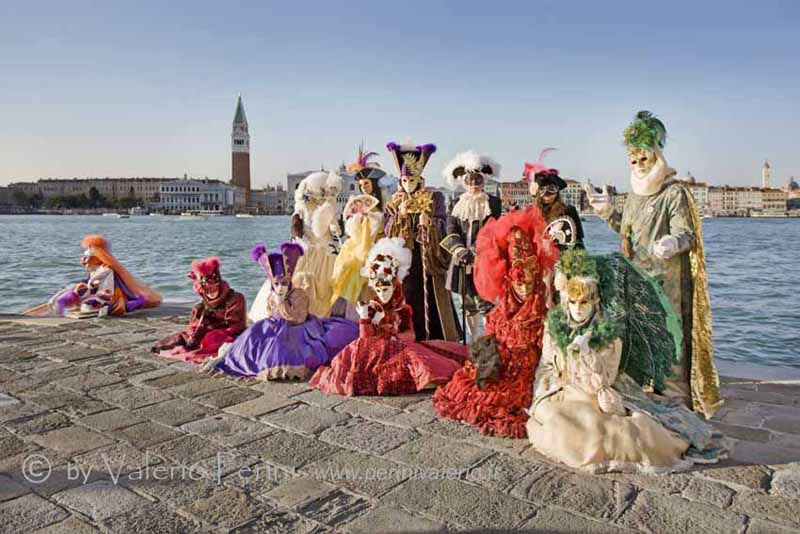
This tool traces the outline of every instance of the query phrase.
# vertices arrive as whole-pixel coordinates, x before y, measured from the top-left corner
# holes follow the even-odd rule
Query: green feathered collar
[[[601,313],[596,313],[593,319],[583,326],[576,328],[571,327],[563,307],[560,306],[548,313],[546,322],[549,334],[566,356],[569,344],[579,335],[591,328],[592,332],[588,346],[594,350],[599,350],[607,346],[621,336],[622,324],[617,318],[619,314],[617,308],[610,308]]]

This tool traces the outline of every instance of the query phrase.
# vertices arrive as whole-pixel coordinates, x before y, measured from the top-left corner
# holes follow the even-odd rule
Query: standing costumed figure
[[[80,260],[87,273],[87,277],[79,283],[68,286],[52,297],[48,303],[26,311],[24,315],[45,315],[54,314],[60,316],[67,315],[80,318],[110,315],[117,316],[144,308],[153,308],[159,306],[162,301],[161,295],[138,280],[127,271],[112,254],[110,243],[101,235],[88,235],[81,241],[81,247],[85,249]]]
[[[566,279],[566,300],[548,315],[541,360],[538,366],[527,428],[528,439],[535,449],[553,460],[594,473],[615,471],[657,474],[687,469],[695,463],[710,463],[718,460],[721,452],[711,427],[682,404],[660,403],[658,397],[645,395],[639,385],[621,369],[622,349],[623,311],[601,302],[600,278],[595,260],[582,251],[565,251],[559,266]]]
[[[632,190],[628,195],[622,213],[616,210],[607,188],[600,194],[591,187],[586,189],[590,205],[621,237],[621,253],[643,271],[660,282],[675,312],[683,318],[683,348],[680,360],[673,368],[673,376],[667,380],[664,394],[682,399],[696,411],[710,418],[722,405],[719,389],[719,381],[713,358],[711,315],[707,284],[701,224],[692,194],[681,181],[675,179],[676,172],[667,163],[662,152],[666,141],[665,125],[648,111],[640,111],[624,133],[631,171],[630,179]]]
[[[540,210],[548,225],[547,231],[558,245],[561,250],[574,247],[583,248],[584,234],[578,210],[573,206],[564,202],[559,193],[567,187],[567,183],[560,177],[557,169],[546,167],[543,163],[544,157],[555,148],[546,148],[540,152],[537,162],[533,164],[525,163],[522,177],[529,182],[529,192],[535,199],[535,204]]]
[[[472,360],[456,373],[448,384],[436,391],[433,398],[434,408],[439,416],[463,421],[475,427],[483,434],[521,438],[526,436],[527,409],[530,405],[535,371],[540,356],[548,296],[546,283],[558,257],[558,250],[545,231],[546,224],[536,206],[521,210],[516,210],[486,224],[478,234],[475,273],[475,285],[479,295],[486,300],[495,303],[486,320],[486,335],[471,346]]]
[[[292,280],[298,261],[304,253],[302,247],[296,243],[282,243],[279,252],[268,253],[264,245],[255,246],[251,257],[264,268],[273,290],[267,304],[266,317],[252,325],[230,345],[222,348],[216,361],[209,363],[206,368],[237,377],[252,377],[263,380],[284,379],[306,379],[321,365],[327,364],[339,351],[358,336],[358,326],[353,322],[339,318],[319,318],[309,313],[309,300],[305,291],[293,285]]]
[[[402,238],[412,254],[412,261],[408,275],[403,282],[404,292],[413,311],[414,332],[417,340],[439,340],[458,341],[461,336],[450,294],[446,287],[447,264],[443,249],[438,245],[445,234],[446,218],[445,197],[439,192],[435,192],[424,187],[423,169],[436,149],[435,145],[429,144],[418,146],[389,143],[387,147],[394,159],[400,174],[399,188],[385,207],[388,218],[386,229],[386,236]]]
[[[473,279],[476,249],[475,244],[479,231],[491,217],[497,218],[501,215],[502,203],[498,197],[487,194],[484,190],[486,179],[499,177],[500,165],[490,158],[468,151],[457,155],[443,170],[443,176],[450,187],[454,190],[462,186],[466,191],[460,196],[447,219],[445,236],[439,245],[451,255],[447,276],[446,289],[461,296],[462,304],[462,317],[469,326],[469,330],[473,341],[479,336],[481,316],[487,314],[492,307],[492,303],[484,300],[478,295]]]
[[[371,247],[383,234],[384,229],[382,196],[379,181],[385,174],[376,163],[368,161],[378,154],[374,152],[365,153],[360,146],[356,161],[348,166],[348,171],[354,173],[360,193],[350,196],[343,211],[344,226],[347,237],[335,261],[332,275],[333,293],[331,305],[339,298],[343,298],[352,306],[362,300],[369,300],[369,295],[366,286],[366,279],[360,273]]]
[[[413,341],[412,310],[404,298],[403,280],[409,274],[413,259],[402,238],[383,238],[372,247],[362,272],[375,296],[368,304],[360,303],[356,309],[359,315],[360,336],[338,354],[328,366],[319,367],[309,384],[325,393],[350,396],[359,395],[397,395],[413,393],[448,381],[467,356],[460,343],[439,341],[420,343]]]
[[[219,258],[213,257],[192,262],[192,270],[188,277],[193,281],[194,291],[201,297],[202,301],[193,307],[188,327],[185,331],[160,340],[151,350],[161,356],[193,363],[201,363],[215,355],[223,344],[231,342],[247,328],[246,305],[244,296],[233,289],[221,278]]]
[[[297,264],[293,282],[296,286],[305,290],[309,300],[309,312],[319,317],[327,317],[331,312],[332,288],[331,277],[339,247],[340,232],[336,204],[336,198],[342,187],[342,178],[334,172],[321,171],[311,173],[299,183],[295,193],[295,207],[291,222],[291,238],[302,245],[305,253]],[[268,278],[262,286],[250,310],[249,317],[253,322],[266,318],[267,303],[272,292]]]

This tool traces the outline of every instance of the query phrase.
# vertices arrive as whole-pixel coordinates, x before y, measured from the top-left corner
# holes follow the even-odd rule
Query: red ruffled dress
[[[487,316],[486,335],[495,335],[500,358],[497,375],[482,390],[475,384],[476,370],[470,361],[457,371],[450,382],[436,391],[433,398],[434,408],[439,416],[463,421],[475,427],[483,434],[522,438],[526,437],[525,425],[529,416],[525,411],[531,404],[534,375],[540,356],[546,310],[543,296],[536,295],[521,305],[507,301],[494,308]]]
[[[384,316],[377,326],[369,319],[360,319],[359,324],[359,338],[352,342],[335,357],[328,366],[319,367],[309,382],[311,386],[325,393],[349,396],[364,395],[399,395],[413,393],[435,385],[446,383],[461,366],[468,356],[466,347],[454,342],[419,343],[414,341],[410,306],[405,303],[401,284],[395,283],[394,293],[390,302],[383,306]]]
[[[489,221],[478,234],[475,279],[476,287],[482,298],[499,304],[487,314],[486,336],[494,336],[499,356],[495,375],[486,381],[482,389],[475,383],[477,370],[470,360],[457,371],[450,382],[436,391],[433,398],[434,408],[439,416],[464,421],[485,434],[518,438],[526,438],[527,409],[531,403],[535,370],[541,354],[547,298],[546,286],[543,279],[552,268],[558,257],[558,250],[549,239],[544,231],[546,223],[536,207],[509,213],[498,219]],[[509,285],[519,277],[531,283],[529,295],[522,303],[516,299]]]

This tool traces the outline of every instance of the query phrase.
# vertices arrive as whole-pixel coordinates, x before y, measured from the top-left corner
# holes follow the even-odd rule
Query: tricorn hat
[[[382,178],[386,173],[382,170],[377,162],[370,161],[370,159],[379,155],[375,152],[366,152],[363,143],[359,146],[356,160],[349,164],[347,168],[348,172],[353,173],[356,180],[365,179],[369,179],[376,180]]]

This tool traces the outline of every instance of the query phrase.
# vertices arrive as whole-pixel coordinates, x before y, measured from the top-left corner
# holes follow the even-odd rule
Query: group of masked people
[[[712,355],[710,316],[700,223],[691,195],[663,158],[667,129],[649,112],[639,112],[624,134],[630,165],[632,190],[621,213],[606,190],[587,189],[590,205],[621,237],[621,252],[638,269],[658,282],[681,323],[683,345],[663,387],[654,392],[635,382],[621,367],[622,335],[618,317],[605,308],[595,259],[586,252],[579,213],[559,195],[566,185],[557,170],[544,165],[545,149],[536,162],[523,168],[536,202],[502,214],[500,199],[485,192],[486,182],[500,176],[500,166],[492,158],[471,151],[459,154],[443,168],[447,183],[463,191],[449,210],[443,194],[426,187],[423,170],[437,148],[433,145],[387,144],[400,174],[396,192],[388,195],[380,185],[385,173],[362,146],[348,170],[355,175],[359,191],[348,199],[340,218],[335,205],[343,181],[336,172],[313,172],[297,186],[290,240],[271,250],[257,244],[250,257],[264,270],[265,281],[248,312],[244,297],[223,281],[218,258],[193,261],[190,277],[201,300],[193,309],[187,329],[157,343],[153,350],[162,356],[200,364],[205,371],[265,380],[302,379],[323,393],[341,395],[403,395],[434,388],[432,400],[437,416],[463,421],[486,435],[527,438],[537,450],[555,461],[594,472],[627,471],[658,473],[685,469],[696,463],[717,461],[724,453],[718,436],[706,422],[722,404]],[[111,289],[96,284],[91,268],[88,279],[51,299],[50,308],[57,312],[106,308],[109,315],[158,304],[161,297],[133,278],[115,260],[99,267],[110,271]],[[94,236],[84,257],[93,257],[108,244]]]

